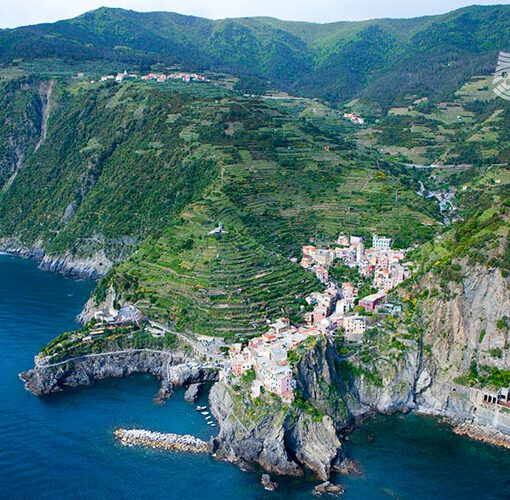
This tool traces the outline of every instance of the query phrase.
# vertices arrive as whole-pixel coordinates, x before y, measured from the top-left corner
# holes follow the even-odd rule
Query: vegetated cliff
[[[426,244],[421,253],[423,258],[421,265],[426,271],[418,277],[411,291],[411,295],[419,310],[421,327],[423,332],[423,370],[430,379],[429,386],[416,401],[422,411],[444,415],[459,421],[468,421],[496,428],[510,435],[510,417],[504,409],[483,405],[475,398],[476,391],[469,388],[495,390],[510,386],[510,265],[509,212],[510,200],[507,188],[494,189],[494,195],[486,210],[476,211],[464,221],[457,222],[453,228],[432,244]]]
[[[27,388],[37,396],[41,396],[62,390],[65,387],[73,387],[92,384],[96,381],[108,378],[124,377],[139,373],[150,373],[162,381],[162,393],[166,395],[171,394],[172,385],[179,386],[208,381],[213,381],[217,379],[217,369],[212,367],[206,367],[196,364],[191,365],[189,357],[181,353],[168,351],[159,351],[148,349],[131,350],[110,353],[101,353],[83,356],[77,359],[52,365],[46,365],[43,360],[36,360],[36,367],[20,374],[20,378],[24,381]]]
[[[24,246],[18,238],[0,238],[0,252],[7,253],[18,257],[30,259],[38,261],[40,270],[54,272],[79,279],[91,279],[96,280],[102,277],[112,267],[113,263],[105,254],[103,248],[93,255],[79,257],[67,252],[60,256],[54,256],[47,254],[42,241],[38,241],[33,245],[29,247]]]
[[[101,85],[79,88],[62,78],[55,82],[22,79],[16,91],[11,90],[15,83],[0,85],[0,98],[11,103],[12,113],[4,118],[8,125],[0,134],[0,148],[5,151],[4,166],[0,166],[0,184],[5,177],[0,198],[0,237],[4,239],[2,246],[14,252],[45,259],[41,267],[78,274],[100,276],[115,262],[127,258],[146,236],[166,225],[216,177],[218,170],[211,151],[200,150],[179,135],[187,117],[171,128],[166,121],[171,113],[176,119],[185,106],[200,103],[206,108],[210,98],[222,96],[222,91],[214,89],[205,97],[142,86],[132,94],[127,87]],[[23,165],[14,172],[13,162],[18,150],[23,157]]]
[[[0,81],[0,185],[0,196],[7,191],[15,179],[18,173],[23,166],[25,161],[34,150],[41,136],[44,105],[42,101],[42,89],[43,83],[36,79],[26,78]]]

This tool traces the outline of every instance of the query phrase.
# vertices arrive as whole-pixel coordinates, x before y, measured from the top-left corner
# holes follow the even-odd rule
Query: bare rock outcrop
[[[203,388],[203,384],[199,383],[194,383],[189,385],[185,392],[184,397],[185,400],[191,403],[193,403],[197,401],[201,393]]]

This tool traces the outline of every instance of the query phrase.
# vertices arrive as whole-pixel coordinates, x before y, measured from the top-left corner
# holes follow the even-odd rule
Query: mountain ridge
[[[452,91],[474,73],[488,73],[494,71],[498,51],[506,49],[510,39],[510,5],[466,7],[446,14],[407,19],[380,19],[354,22],[344,21],[323,24],[281,20],[263,17],[231,18],[214,20],[168,12],[141,13],[122,9],[101,8],[67,20],[0,31],[0,61],[7,65],[15,58],[35,59],[49,57],[58,57],[79,61],[99,59],[134,65],[147,66],[156,63],[177,64],[190,69],[223,71],[238,76],[251,76],[270,81],[278,89],[338,102],[358,97],[381,102],[386,106],[397,101],[410,92],[440,97]],[[396,76],[401,83],[397,86],[391,84]]]

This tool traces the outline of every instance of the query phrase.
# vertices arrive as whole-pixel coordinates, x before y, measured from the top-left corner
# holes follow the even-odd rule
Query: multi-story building
[[[361,298],[360,304],[367,312],[372,311],[374,310],[376,306],[382,302],[386,297],[386,293],[382,292],[378,292],[378,293],[367,296],[362,299]]]
[[[346,316],[343,320],[344,336],[347,341],[354,342],[362,342],[366,331],[366,318],[362,316],[356,315],[351,316]]]
[[[373,248],[382,249],[389,249],[391,248],[392,240],[391,238],[382,236],[379,236],[376,234],[373,235],[372,246]]]

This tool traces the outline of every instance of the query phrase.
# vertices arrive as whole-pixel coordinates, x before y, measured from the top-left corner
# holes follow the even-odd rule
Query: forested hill
[[[140,13],[119,9],[101,8],[70,20],[0,31],[0,61],[9,65],[13,60],[57,57],[72,61],[103,60],[147,67],[154,63],[179,64],[188,69],[223,71],[238,76],[255,77],[283,90],[333,101],[344,101],[354,97],[365,97],[385,106],[398,103],[400,97],[410,93],[441,98],[453,91],[474,74],[490,73],[494,70],[499,50],[510,50],[510,6],[476,7],[461,9],[444,15],[402,20],[387,19],[370,21],[321,24],[282,21],[269,18],[248,18],[213,20],[162,12]]]

